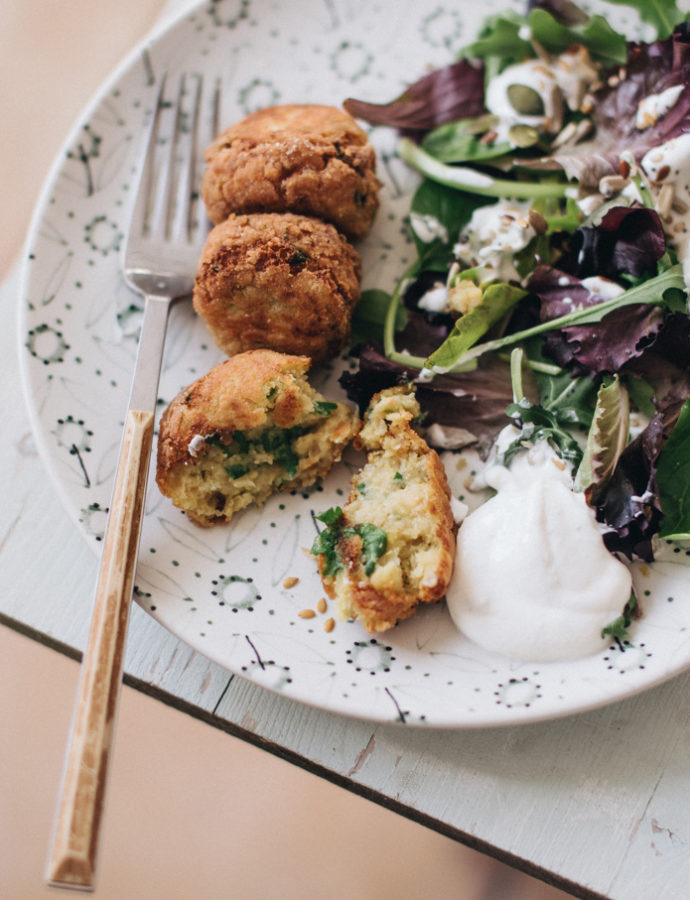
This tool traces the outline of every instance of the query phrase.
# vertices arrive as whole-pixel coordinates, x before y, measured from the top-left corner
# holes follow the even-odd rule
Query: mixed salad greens
[[[573,467],[575,482],[604,526],[608,549],[651,561],[654,536],[690,540],[690,246],[686,223],[690,214],[690,24],[672,0],[639,0],[631,4],[659,35],[652,43],[632,42],[614,31],[603,16],[586,14],[568,0],[540,0],[521,15],[512,10],[490,18],[456,62],[424,76],[389,104],[376,105],[351,98],[344,105],[356,117],[400,131],[399,153],[422,177],[409,211],[416,258],[391,293],[366,291],[358,313],[362,333],[377,323],[376,337],[357,344],[358,370],[340,378],[351,399],[365,407],[373,393],[402,380],[415,381],[429,443],[441,448],[460,448],[473,442],[485,451],[508,421],[518,424],[520,436],[506,457],[524,442],[545,437]]]

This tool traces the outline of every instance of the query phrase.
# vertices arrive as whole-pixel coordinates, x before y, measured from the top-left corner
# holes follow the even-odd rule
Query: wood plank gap
[[[221,702],[225,696],[230,686],[234,679],[235,675],[230,675],[230,676],[226,684],[212,710],[212,713],[215,715],[219,706]]]

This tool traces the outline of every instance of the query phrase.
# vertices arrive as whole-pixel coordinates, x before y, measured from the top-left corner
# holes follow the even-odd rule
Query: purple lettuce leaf
[[[613,529],[603,537],[610,550],[623,552],[630,557],[636,555],[648,560],[652,559],[651,537],[658,531],[663,517],[656,477],[659,456],[680,415],[684,405],[690,396],[690,316],[680,313],[672,313],[667,319],[647,352],[626,366],[622,372],[645,378],[654,388],[657,411],[644,431],[623,451],[612,478],[597,503],[597,518]]]
[[[649,208],[616,206],[608,210],[596,226],[578,228],[573,235],[572,248],[575,264],[569,271],[581,278],[600,276],[616,280],[624,274],[640,277],[650,273],[656,275],[657,263],[666,251],[666,240],[661,220],[657,212]]]
[[[630,558],[637,556],[648,561],[653,561],[652,536],[658,532],[663,514],[660,507],[655,482],[657,461],[667,435],[661,414],[657,414],[652,419],[646,429],[625,448],[609,481],[599,497],[596,508],[597,519],[611,529],[604,534],[604,542],[610,551],[623,553]]]
[[[628,361],[622,369],[622,373],[630,376],[643,378],[653,388],[656,408],[662,416],[664,428],[667,432],[673,427],[683,405],[690,396],[690,316],[678,311],[667,316],[662,326],[655,337],[642,354]]]
[[[358,372],[344,372],[339,381],[350,400],[356,403],[363,414],[374,393],[400,383],[413,382],[416,386],[416,393],[424,416],[423,427],[433,424],[452,429],[461,429],[470,432],[480,449],[488,449],[502,428],[510,422],[505,410],[512,400],[512,391],[509,364],[497,359],[481,359],[475,371],[436,376],[430,381],[419,380],[419,370],[404,366],[387,358],[379,348],[372,344],[366,344],[353,351],[360,356]],[[528,383],[527,388],[536,400],[538,393],[534,385]],[[428,437],[430,444],[434,444],[433,438]]]
[[[415,305],[418,298],[413,290],[406,293],[404,299],[407,316],[405,327],[396,331],[396,345],[402,352],[406,352],[419,357],[427,357],[442,344],[451,332],[453,325],[453,319],[450,315],[443,313],[432,313],[421,310]]]
[[[631,360],[643,355],[662,326],[664,319],[664,314],[661,308],[640,304],[615,310],[608,315],[599,323],[591,325],[574,326],[551,333],[545,339],[543,353],[561,366],[571,368],[573,374],[612,374],[623,371]]]
[[[343,106],[354,117],[362,119],[372,124],[390,126],[406,132],[424,132],[442,124],[464,118],[471,118],[485,113],[484,98],[484,67],[482,61],[461,60],[433,71],[412,84],[397,98],[387,103],[377,104],[351,98],[346,99]]]
[[[690,90],[686,89],[672,108],[654,124],[645,130],[638,130],[636,126],[637,107],[640,101],[648,95],[662,92],[671,86],[690,84],[690,46],[687,27],[678,26],[671,37],[649,44],[631,43],[625,77],[616,83],[617,72],[603,73],[604,86],[595,93],[592,120],[595,127],[594,138],[559,149],[550,157],[539,161],[537,165],[546,168],[562,167],[570,179],[575,179],[584,187],[595,188],[603,176],[618,173],[621,150],[629,151],[638,162],[648,150],[690,130]]]
[[[581,281],[592,276],[599,276],[618,282],[625,276],[639,277],[654,272],[667,247],[662,225],[657,212],[641,207],[612,207],[597,225],[578,228],[572,237],[569,248],[559,260],[558,270],[543,264],[537,267],[530,278],[529,290],[541,300],[541,320],[546,321],[569,313],[578,308],[593,306],[602,301]],[[643,354],[661,328],[664,321],[664,312],[656,306],[641,304],[615,310],[597,324],[567,327],[550,334],[545,338],[544,353],[563,367],[571,367],[576,374],[590,373],[594,374],[618,372],[633,359]]]
[[[662,326],[664,315],[661,309],[644,304],[636,304],[613,311],[600,322],[592,325],[576,325],[549,333],[544,340],[543,353],[561,366],[572,370],[574,374],[616,373],[637,356],[641,355]],[[536,268],[529,283],[529,290],[541,299],[541,320],[546,321],[571,312],[577,308],[596,305],[600,300],[575,276],[554,268],[542,265]]]

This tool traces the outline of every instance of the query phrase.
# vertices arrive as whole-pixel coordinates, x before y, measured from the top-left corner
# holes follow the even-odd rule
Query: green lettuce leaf
[[[608,64],[624,64],[627,59],[626,37],[615,32],[604,17],[599,15],[590,16],[584,23],[568,26],[560,23],[545,9],[535,8],[526,17],[504,12],[488,20],[477,40],[464,49],[463,56],[474,58],[498,58],[503,65],[536,55],[532,44],[523,37],[522,27],[526,26],[536,41],[550,53],[559,54],[575,44],[582,44],[587,47],[593,57]],[[670,3],[658,0],[656,5],[664,7]],[[666,19],[665,10],[660,10],[660,19]],[[647,6],[646,0],[638,0],[641,7]],[[655,12],[646,12],[654,18]]]
[[[672,310],[677,308],[680,297],[683,307],[687,302],[685,292],[685,282],[681,266],[677,264],[661,274],[642,283],[628,290],[614,298],[592,306],[581,307],[564,315],[545,321],[526,329],[475,345],[459,355],[451,365],[452,369],[457,371],[487,352],[497,351],[509,346],[521,343],[537,335],[579,324],[591,324],[599,322],[607,315],[615,310],[631,304],[647,303],[651,305],[660,305]],[[445,360],[443,371],[447,373],[450,369]]]
[[[454,163],[472,161],[481,161],[501,156],[513,149],[514,145],[509,141],[487,143],[480,140],[482,134],[489,130],[497,120],[494,116],[484,116],[479,119],[464,119],[442,124],[426,134],[422,141],[422,146],[426,152],[445,163]],[[478,123],[484,123],[483,131],[478,130]]]
[[[657,470],[657,483],[660,503],[664,516],[659,533],[662,538],[676,540],[690,540],[690,399],[684,403],[678,419],[659,456]]]
[[[443,343],[426,361],[426,367],[440,373],[453,366],[456,359],[464,353],[474,344],[497,322],[519,302],[526,294],[525,290],[506,283],[489,284],[484,290],[481,303],[456,320],[452,331]]]
[[[686,16],[678,8],[676,0],[609,0],[613,3],[633,7],[638,11],[642,21],[649,23],[657,30],[657,38],[666,39],[672,32],[675,26],[685,20]]]
[[[569,27],[558,22],[545,9],[533,9],[528,17],[528,23],[534,39],[552,53],[561,54],[571,46],[578,43],[586,46],[593,57],[607,63],[624,64],[627,60],[627,44],[625,36],[614,31],[605,18],[599,15],[594,15],[582,26]]]
[[[433,224],[438,222],[438,231],[442,236],[426,242],[412,229],[415,242],[419,256],[418,272],[430,269],[447,271],[449,251],[457,240],[461,229],[468,223],[477,208],[491,202],[490,199],[452,189],[432,180],[424,179],[417,188],[410,204],[410,216],[428,220]]]
[[[369,289],[362,292],[360,300],[353,314],[351,330],[351,343],[355,344],[370,340],[383,341],[383,329],[389,307],[391,303],[391,295],[380,289]],[[407,312],[403,306],[398,305],[396,309],[394,327],[396,331],[401,330],[407,322]]]
[[[627,392],[617,375],[604,379],[599,389],[594,415],[587,440],[582,460],[575,479],[574,487],[576,491],[584,491],[589,505],[595,505],[601,491],[612,475],[620,456],[628,441],[629,435],[629,400]]]

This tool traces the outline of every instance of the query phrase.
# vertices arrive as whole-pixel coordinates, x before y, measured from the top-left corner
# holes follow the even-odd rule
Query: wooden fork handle
[[[72,726],[46,877],[52,885],[79,888],[92,888],[109,758],[122,673],[126,633],[132,596],[155,416],[150,412],[129,409],[126,420],[115,483],[108,520],[89,636],[83,659]]]

